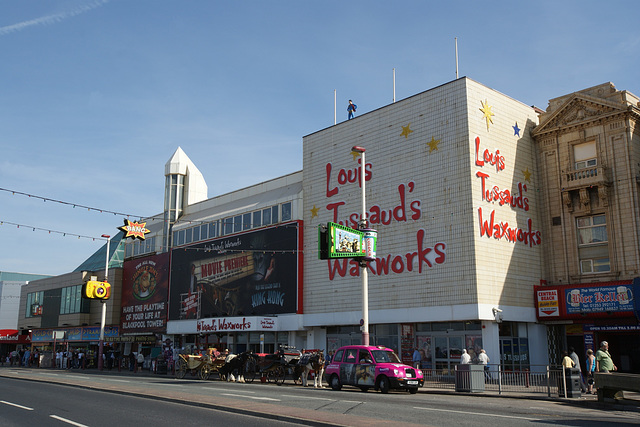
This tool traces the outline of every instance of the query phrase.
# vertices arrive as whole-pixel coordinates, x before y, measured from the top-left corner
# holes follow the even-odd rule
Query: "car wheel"
[[[332,390],[336,391],[340,391],[341,390],[341,386],[340,381],[337,375],[334,374],[330,379],[330,383]]]
[[[417,388],[413,387],[414,388],[409,388],[410,395],[411,394],[416,394],[418,390]]]
[[[385,375],[381,376],[378,383],[378,387],[381,392],[381,393],[385,394],[389,392],[390,386],[389,380]]]

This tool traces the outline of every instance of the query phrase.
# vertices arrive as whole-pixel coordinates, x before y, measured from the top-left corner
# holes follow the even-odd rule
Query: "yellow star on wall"
[[[353,157],[354,162],[360,155],[360,153],[355,151],[352,151],[351,154]]]
[[[318,216],[318,214],[319,208],[316,208],[315,204],[311,210],[310,209],[311,213],[311,218]]]
[[[440,142],[439,138],[437,141],[432,135],[431,141],[426,144],[430,147],[429,152],[436,151],[438,150],[438,145]]]
[[[522,172],[524,176],[524,180],[528,182],[530,182],[530,177],[531,179],[532,172],[529,171],[527,166],[527,169],[523,171]]]
[[[407,139],[409,134],[413,132],[414,131],[410,129],[410,123],[406,126],[402,126],[402,131],[401,136],[404,136],[406,140]]]
[[[491,111],[492,107],[488,105],[488,102],[485,98],[485,102],[481,101],[482,108],[479,109],[484,113],[483,117],[486,121],[487,129],[489,132],[489,123],[493,124],[492,116],[496,115]]]

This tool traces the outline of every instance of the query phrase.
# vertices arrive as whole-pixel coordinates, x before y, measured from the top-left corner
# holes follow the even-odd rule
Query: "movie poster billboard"
[[[172,250],[169,319],[174,320],[253,315],[269,315],[296,312],[298,307],[298,282],[300,263],[298,248],[300,232],[298,221],[273,227],[208,241]]]
[[[169,252],[123,262],[123,280],[120,330],[121,334],[162,333],[166,331],[166,327],[168,304],[169,266]]]

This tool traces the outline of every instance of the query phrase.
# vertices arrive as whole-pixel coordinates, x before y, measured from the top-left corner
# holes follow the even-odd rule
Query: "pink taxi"
[[[339,348],[335,353],[332,361],[325,370],[325,376],[333,390],[340,390],[343,385],[352,385],[366,392],[370,387],[387,394],[390,389],[406,389],[413,394],[417,392],[418,388],[424,386],[423,372],[401,362],[396,354],[391,349],[380,346],[349,345]]]

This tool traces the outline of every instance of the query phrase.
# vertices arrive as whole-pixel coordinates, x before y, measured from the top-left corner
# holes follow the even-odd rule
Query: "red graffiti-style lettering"
[[[478,170],[475,175],[481,179],[481,183],[482,199],[488,202],[496,202],[500,205],[510,205],[514,208],[519,208],[528,211],[529,209],[529,199],[523,195],[527,190],[526,184],[518,183],[518,194],[513,194],[510,190],[506,189],[503,190],[496,186],[489,189],[487,183],[489,175]]]
[[[513,243],[519,242],[531,247],[540,245],[541,241],[541,232],[537,230],[532,230],[532,220],[527,218],[527,230],[517,227],[510,227],[508,222],[495,222],[495,210],[492,210],[489,217],[489,220],[483,220],[482,210],[481,206],[478,210],[480,229],[480,236],[492,237],[498,240],[504,239]]]
[[[326,167],[326,174],[327,178],[326,183],[326,197],[328,198],[333,196],[334,195],[338,194],[339,190],[337,187],[330,189],[330,179],[332,168],[332,164],[327,162]]]
[[[424,268],[432,268],[436,265],[443,264],[446,259],[446,244],[441,242],[436,243],[433,247],[426,247],[424,244],[425,230],[420,229],[416,235],[418,250],[401,255],[397,254],[396,255],[390,254],[376,258],[375,260],[368,263],[368,269],[372,274],[381,276],[390,274],[390,272],[396,274],[401,274],[407,271],[413,271],[417,268],[418,272],[422,273]],[[353,277],[358,277],[360,274],[360,267],[356,260],[341,259],[339,260],[328,260],[329,280],[333,280],[337,276],[344,277],[348,274]]]
[[[361,159],[358,160],[359,166],[352,169],[340,169],[337,174],[337,181],[340,186],[357,182],[361,188]],[[326,197],[331,197],[339,193],[338,185],[331,188],[332,163],[327,163],[325,167],[326,171]],[[365,181],[370,181],[372,177],[372,163],[366,163],[365,168]]]
[[[482,155],[481,159],[479,155],[480,153],[480,138],[476,136],[475,141],[475,152],[476,158],[475,163],[477,166],[484,167],[485,162],[496,167],[496,171],[499,172],[505,169],[505,158],[501,155],[499,150],[496,150],[495,153],[491,153],[488,149],[485,149]]]

